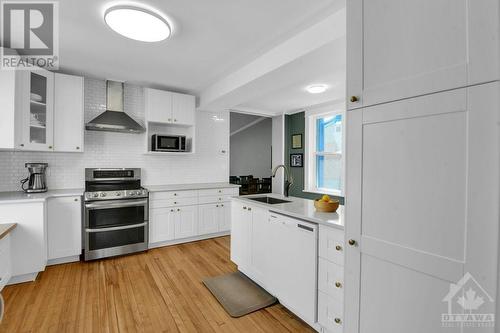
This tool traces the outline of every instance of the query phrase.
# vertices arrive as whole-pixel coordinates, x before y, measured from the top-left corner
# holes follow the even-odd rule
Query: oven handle
[[[142,223],[131,225],[115,227],[104,228],[90,229],[88,228],[84,230],[88,233],[104,232],[111,231],[115,231],[119,230],[130,229],[145,226],[147,225],[147,222],[143,222],[145,223]]]
[[[146,205],[148,200],[141,200],[139,201],[122,202],[116,201],[112,202],[108,201],[104,201],[92,203],[86,203],[85,206],[87,208],[116,208],[125,207]]]

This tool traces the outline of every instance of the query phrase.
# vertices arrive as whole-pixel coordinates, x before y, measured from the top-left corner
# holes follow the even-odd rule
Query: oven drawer
[[[148,224],[146,222],[128,226],[99,229],[86,229],[86,251],[93,251],[129,245],[147,243],[148,241],[148,236],[147,232]]]
[[[182,198],[194,198],[198,197],[198,191],[196,190],[187,190],[183,191],[176,191],[156,192],[150,193],[150,196],[151,200],[169,199]]]

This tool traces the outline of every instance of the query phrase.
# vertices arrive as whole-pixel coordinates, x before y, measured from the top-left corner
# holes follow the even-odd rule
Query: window
[[[338,195],[343,195],[344,162],[343,157],[343,123],[344,117],[341,111],[317,115],[308,116],[307,137],[308,138],[307,147],[308,151],[307,155],[306,168],[306,191],[314,192],[327,193]]]

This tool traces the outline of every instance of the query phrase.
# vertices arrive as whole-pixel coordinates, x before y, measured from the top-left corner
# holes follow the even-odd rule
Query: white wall
[[[272,145],[273,149],[272,156],[272,162],[273,168],[280,164],[284,164],[284,133],[285,129],[284,124],[284,115],[279,116],[272,117]],[[283,194],[284,175],[284,171],[281,167],[277,173],[275,178],[272,178],[272,185],[273,193]]]
[[[72,188],[84,188],[84,167],[138,167],[143,169],[143,184],[152,185],[203,182],[227,182],[229,175],[229,154],[220,152],[228,149],[229,123],[229,112],[223,112],[197,112],[196,154],[181,156],[158,156],[144,155],[145,148],[144,143],[145,135],[105,132],[85,131],[85,153],[11,152],[0,152],[0,191],[20,190],[19,180],[27,176],[27,172],[23,163],[30,162],[49,162],[48,177],[48,186],[53,189]],[[87,122],[105,110],[106,105],[105,86],[105,81],[85,79],[85,121]],[[139,122],[144,124],[144,88],[125,84],[125,111]],[[214,115],[223,120],[214,121]]]
[[[271,118],[264,118],[263,120],[231,136],[230,141],[230,176],[252,175],[256,178],[267,178],[271,177],[271,163],[272,127],[272,122]],[[232,114],[231,119],[239,116]]]

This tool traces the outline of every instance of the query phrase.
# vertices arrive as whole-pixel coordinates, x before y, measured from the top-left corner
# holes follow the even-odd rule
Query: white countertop
[[[250,203],[253,205],[266,208],[270,211],[311,222],[342,229],[344,229],[344,206],[341,204],[335,213],[318,212],[314,206],[314,201],[312,200],[295,197],[284,197],[283,195],[273,194],[259,194],[255,195],[251,195],[235,197],[231,198],[234,200],[238,200]],[[261,196],[267,196],[289,201],[289,203],[275,204],[268,204],[257,201],[251,200],[249,198]]]
[[[34,201],[44,201],[48,198],[53,197],[76,196],[80,196],[83,195],[84,189],[80,188],[81,189],[71,189],[51,190],[41,193],[26,193],[22,191],[0,192],[0,203],[9,203],[27,201],[25,200]]]
[[[241,186],[229,183],[221,182],[219,183],[204,183],[182,184],[178,184],[156,185],[142,185],[151,192],[174,191],[188,190],[207,189],[230,188],[237,188]]]

